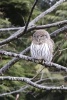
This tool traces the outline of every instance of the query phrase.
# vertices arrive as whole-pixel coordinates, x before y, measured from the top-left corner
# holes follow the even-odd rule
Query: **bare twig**
[[[0,48],[2,48],[6,46],[8,44],[3,44],[5,45],[0,46]]]
[[[36,4],[37,4],[38,0],[35,0],[35,1],[32,7],[29,17],[24,30],[24,35],[26,33],[28,25],[30,21],[30,19],[32,15],[32,13]]]
[[[57,54],[59,50],[62,46],[63,43],[64,45],[65,40],[64,39],[61,41],[62,42],[57,45],[57,49],[54,54],[53,57],[52,61],[54,61],[55,56],[59,56]]]
[[[28,84],[27,86],[24,86],[17,90],[5,93],[0,94],[0,97],[7,95],[13,94],[21,92],[25,92],[23,91],[28,88]]]
[[[41,73],[44,68],[44,66],[32,79],[30,80],[33,80]]]
[[[61,52],[67,50],[67,48],[59,50]]]

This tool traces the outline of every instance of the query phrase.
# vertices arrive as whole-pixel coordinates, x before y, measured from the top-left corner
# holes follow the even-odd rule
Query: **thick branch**
[[[30,85],[39,89],[46,90],[67,90],[67,87],[61,86],[56,86],[58,87],[52,86],[48,86],[40,85],[36,83],[31,81],[29,78],[21,77],[17,77],[5,76],[3,77],[2,75],[0,78],[1,81],[6,80],[19,81],[23,81]]]
[[[32,61],[37,63],[37,60],[31,57],[20,54],[15,53],[11,52],[3,51],[4,50],[1,51],[0,49],[0,54],[13,57],[17,57],[28,61]],[[43,62],[45,63],[41,63],[39,64],[46,65],[48,67],[52,66],[50,67],[56,67],[57,69],[61,69],[67,72],[67,68],[58,64],[50,62]],[[38,61],[38,63],[39,63],[39,62]]]

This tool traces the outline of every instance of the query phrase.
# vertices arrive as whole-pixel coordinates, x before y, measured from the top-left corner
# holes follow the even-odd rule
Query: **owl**
[[[43,60],[47,62],[51,62],[53,57],[54,45],[54,43],[49,34],[46,30],[40,29],[39,30],[35,30],[37,31],[33,34],[32,42],[30,48],[31,57],[33,57],[35,59]]]

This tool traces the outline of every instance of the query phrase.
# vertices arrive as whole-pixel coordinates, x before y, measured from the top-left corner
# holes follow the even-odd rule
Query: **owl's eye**
[[[41,35],[41,37],[44,37],[44,35]]]
[[[47,38],[47,35],[44,36]]]
[[[37,38],[39,37],[38,35]]]

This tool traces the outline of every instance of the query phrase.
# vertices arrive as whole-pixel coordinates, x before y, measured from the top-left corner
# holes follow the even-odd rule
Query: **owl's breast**
[[[40,44],[40,45],[32,43],[30,49],[31,55],[33,58],[40,59],[45,59],[43,60],[48,61],[52,60],[52,56],[50,51],[49,48],[48,44],[46,43]],[[51,58],[50,56],[51,54]]]

